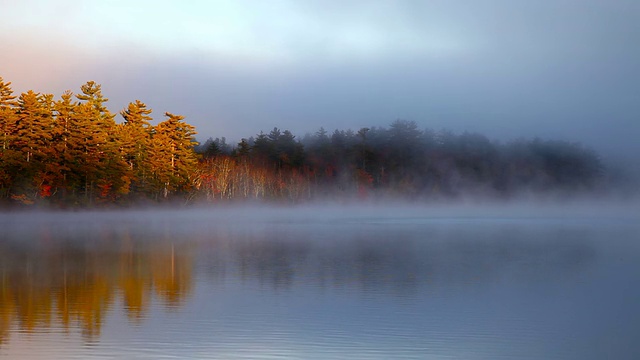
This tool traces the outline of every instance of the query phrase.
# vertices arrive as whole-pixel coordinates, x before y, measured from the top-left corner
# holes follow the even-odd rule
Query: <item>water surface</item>
[[[640,359],[640,235],[637,216],[592,210],[518,211],[465,209],[387,208],[249,208],[237,207],[202,210],[59,213],[22,213],[1,215],[0,262],[0,357],[27,359],[119,358],[142,359],[183,358],[206,359],[314,358],[375,359],[403,358],[426,359]]]

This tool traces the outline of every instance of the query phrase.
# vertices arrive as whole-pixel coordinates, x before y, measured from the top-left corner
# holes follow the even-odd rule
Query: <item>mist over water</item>
[[[2,284],[0,302],[0,356],[10,358],[82,358],[105,357],[132,358],[387,358],[634,359],[640,354],[635,336],[640,329],[640,293],[636,286],[640,277],[640,228],[637,207],[632,204],[477,205],[423,206],[392,203],[365,206],[354,204],[288,207],[240,206],[183,209],[0,214],[0,269]]]
[[[640,75],[640,1],[466,1],[120,1],[0,1],[0,278],[0,359],[640,359],[640,107],[637,100]]]

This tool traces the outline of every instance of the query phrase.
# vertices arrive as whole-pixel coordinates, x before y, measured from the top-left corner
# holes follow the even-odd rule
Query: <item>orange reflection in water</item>
[[[0,345],[7,342],[10,332],[17,331],[28,333],[47,331],[53,328],[80,329],[86,340],[98,337],[106,317],[115,304],[121,304],[130,321],[138,322],[144,319],[154,297],[162,302],[166,308],[174,308],[181,305],[192,289],[192,260],[187,249],[175,246],[169,242],[154,243],[152,247],[136,244],[128,236],[106,242],[101,240],[91,246],[84,246],[77,244],[39,244],[37,249],[27,249],[0,243]]]

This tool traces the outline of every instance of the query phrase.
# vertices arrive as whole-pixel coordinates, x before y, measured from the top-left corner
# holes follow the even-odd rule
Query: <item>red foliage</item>
[[[112,184],[108,183],[107,184],[103,184],[97,185],[100,190],[100,196],[101,198],[105,198],[109,196],[111,188],[112,188]]]
[[[359,169],[357,173],[358,191],[358,196],[363,199],[368,197],[368,188],[372,185],[373,181],[373,177],[368,173],[365,170]]]
[[[52,187],[51,185],[43,184],[40,189],[40,197],[48,197],[52,196]]]

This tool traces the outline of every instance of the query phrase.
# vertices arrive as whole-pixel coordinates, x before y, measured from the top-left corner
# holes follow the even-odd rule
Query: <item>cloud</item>
[[[538,136],[581,141],[602,150],[620,153],[640,150],[636,137],[640,130],[637,85],[640,81],[640,48],[635,44],[640,35],[640,2],[630,0],[603,2],[592,0],[536,1],[374,1],[244,1],[215,2],[141,1],[82,2],[70,0],[54,3],[33,0],[1,3],[7,20],[0,24],[0,74],[20,91],[30,88],[59,95],[65,88],[74,90],[89,79],[101,83],[114,112],[138,98],[153,108],[158,121],[164,111],[183,114],[198,128],[201,138],[224,136],[236,140],[276,126],[294,131],[299,137],[322,126],[328,129],[386,125],[398,117],[416,121],[424,127],[477,131],[503,139],[521,136]]]

